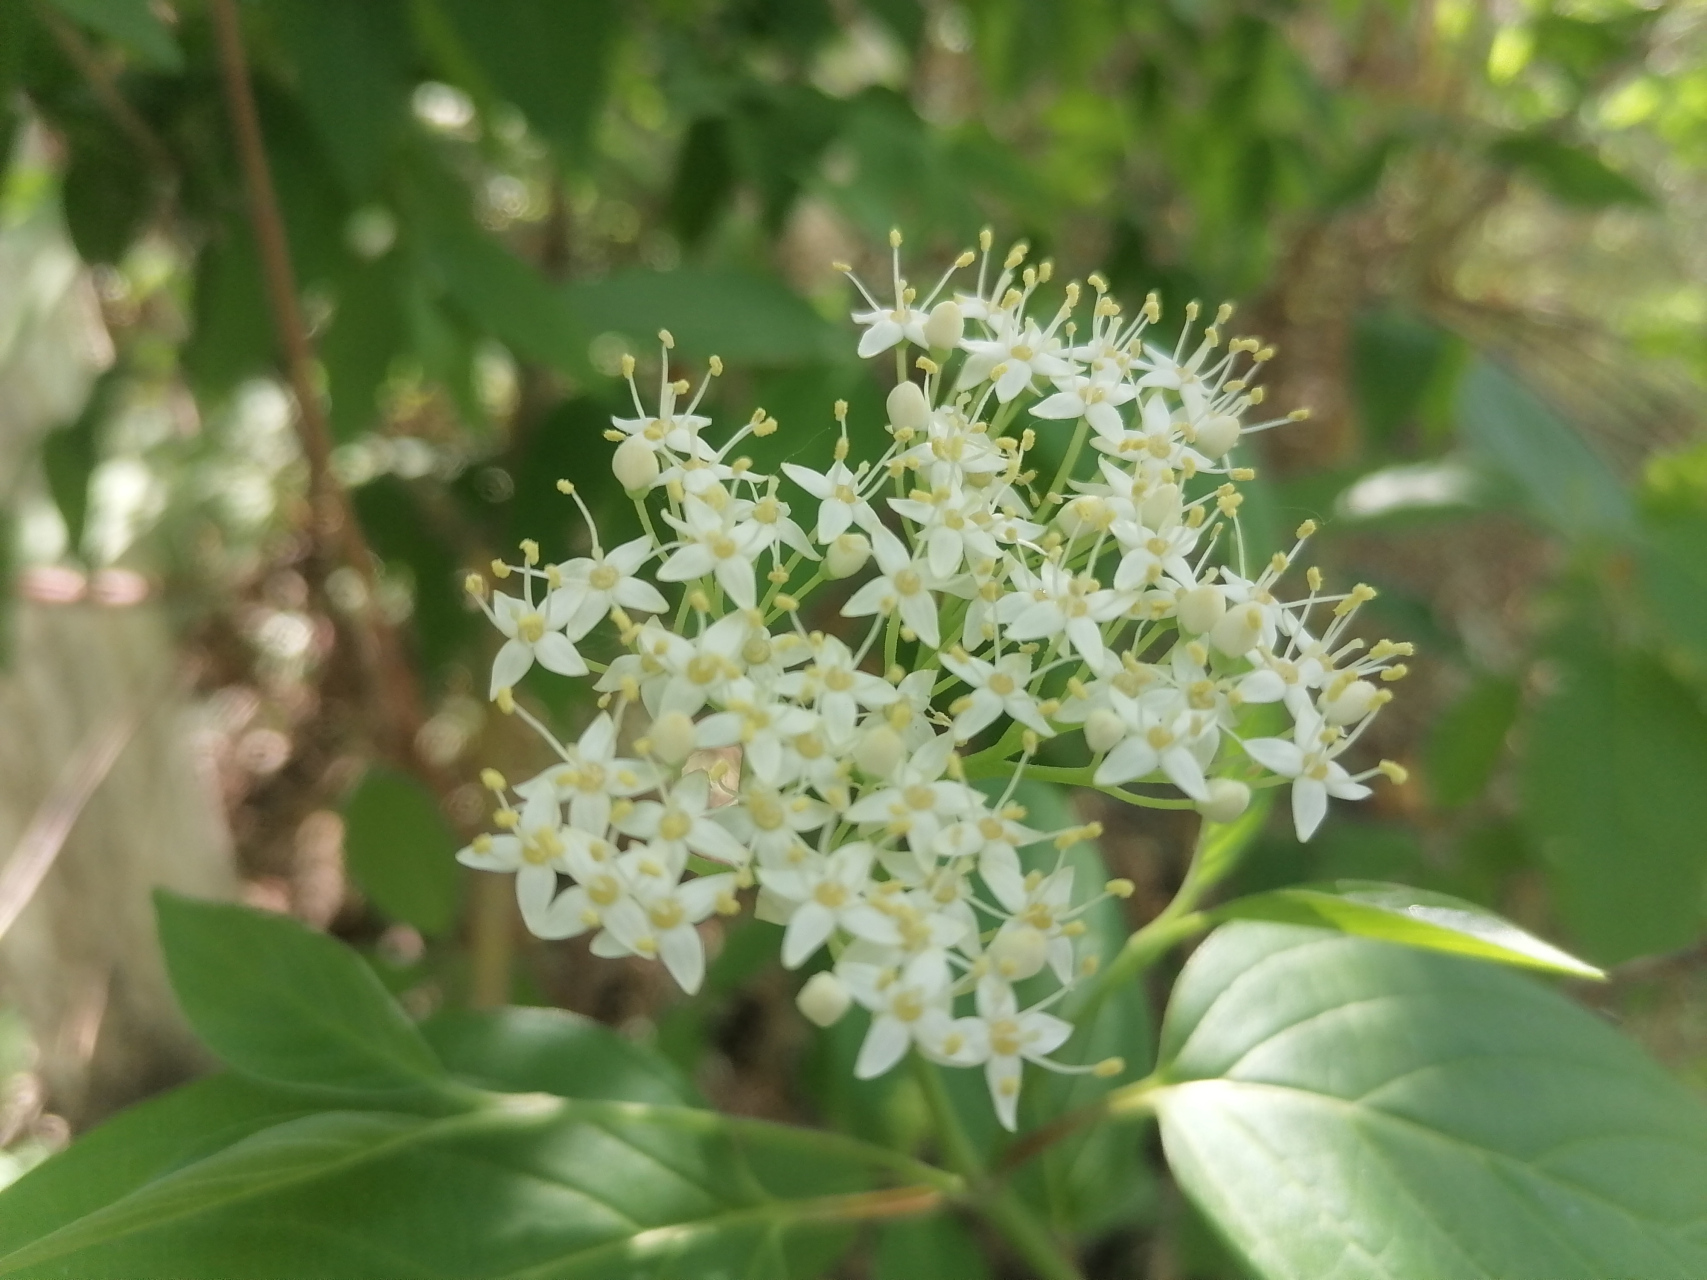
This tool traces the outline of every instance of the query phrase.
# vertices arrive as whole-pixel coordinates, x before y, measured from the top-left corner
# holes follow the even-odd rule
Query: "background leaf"
[[[1605,963],[1688,945],[1707,925],[1707,793],[1707,720],[1694,694],[1649,656],[1600,647],[1585,620],[1572,630],[1570,647],[1557,656],[1554,673],[1558,688],[1538,705],[1526,723],[1523,769],[1527,824],[1538,843],[1562,917],[1589,956]]]
[[[1215,920],[1259,920],[1330,928],[1344,933],[1582,978],[1599,979],[1604,974],[1472,902],[1401,885],[1344,879],[1332,884],[1281,889],[1232,901],[1208,913]]]
[[[1521,1276],[1592,1280],[1618,1275],[1688,1280],[1706,1268],[1707,1108],[1628,1042],[1564,999],[1501,967],[1292,926],[1242,923],[1221,929],[1191,958],[1176,990],[1163,1032],[1165,1086],[1157,1096],[1164,1146],[1179,1182],[1263,1280],[1348,1280],[1376,1275],[1468,1280]]]
[[[45,0],[56,9],[118,44],[147,64],[165,70],[177,70],[183,65],[183,58],[175,39],[146,0]]]
[[[380,765],[368,769],[344,806],[347,867],[365,893],[391,918],[412,925],[428,936],[440,936],[450,929],[456,918],[460,875],[455,856],[458,844],[432,793],[411,777]]]
[[[1471,365],[1460,385],[1456,404],[1461,431],[1473,450],[1505,475],[1517,488],[1532,511],[1567,539],[1577,540],[1590,536],[1625,538],[1633,532],[1633,516],[1628,499],[1610,469],[1575,429],[1558,416],[1548,404],[1503,368],[1484,360]]]
[[[159,891],[155,897],[162,945],[175,993],[197,1034],[229,1065],[258,1079],[288,1085],[413,1094],[443,1078],[443,1070],[418,1032],[359,956],[341,944],[291,919],[232,904],[198,901]]]

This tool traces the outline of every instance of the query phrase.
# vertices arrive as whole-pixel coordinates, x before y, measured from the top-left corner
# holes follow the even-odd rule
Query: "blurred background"
[[[722,355],[714,412],[736,424],[761,404],[782,422],[770,459],[827,455],[835,398],[875,432],[885,386],[853,357],[842,258],[884,277],[888,229],[902,226],[916,277],[930,278],[986,225],[1056,261],[1058,281],[1101,268],[1132,307],[1157,288],[1174,324],[1188,299],[1241,304],[1232,328],[1274,341],[1270,401],[1312,419],[1258,439],[1246,534],[1279,545],[1306,516],[1324,522],[1316,554],[1332,579],[1378,586],[1369,627],[1417,643],[1418,657],[1367,751],[1404,762],[1411,781],[1336,815],[1308,848],[1274,821],[1234,889],[1340,877],[1405,881],[1484,902],[1614,971],[1582,996],[1707,1090],[1707,436],[1707,4],[1540,0],[0,0],[0,1182],[117,1108],[204,1067],[163,983],[146,891],[158,883],[289,913],[352,941],[413,1011],[517,1001],[577,1009],[664,1050],[720,1108],[801,1121],[915,1127],[904,1096],[857,1088],[801,1027],[768,925],[717,923],[709,991],[685,1003],[654,966],[590,960],[582,943],[537,944],[517,928],[509,880],[462,871],[450,855],[486,819],[480,765],[523,777],[540,766],[537,739],[482,699],[495,635],[462,596],[462,576],[532,535],[558,560],[581,538],[554,481],[575,478],[613,541],[631,518],[604,465],[623,352],[656,378],[655,329],[670,326],[684,370]],[[1110,1278],[1232,1275],[1152,1162],[1124,1159],[1072,1205]],[[1196,821],[1088,803],[1109,869],[1138,883],[1125,927],[1154,915],[1176,886]],[[230,91],[246,67],[283,238],[250,204]],[[571,683],[532,675],[524,698],[566,730],[588,713]],[[846,1263],[845,1275],[897,1275],[899,1227]],[[952,1236],[929,1244],[943,1276],[984,1275]]]

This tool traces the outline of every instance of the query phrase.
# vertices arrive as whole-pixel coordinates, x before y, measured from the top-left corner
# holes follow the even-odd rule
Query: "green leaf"
[[[886,1224],[878,1234],[871,1274],[873,1280],[989,1280],[991,1272],[970,1232],[958,1219],[945,1215]]]
[[[388,768],[371,766],[344,806],[346,856],[349,870],[365,894],[390,918],[412,925],[431,937],[446,934],[455,922],[461,878],[455,856],[458,844],[432,793],[412,778]]]
[[[146,64],[165,71],[178,71],[183,65],[182,55],[172,34],[156,15],[148,0],[47,0],[50,4],[69,17],[117,43]]]
[[[1285,925],[1237,924],[1218,931],[1192,956],[1174,994],[1164,1029],[1164,1085],[1154,1096],[1167,1158],[1181,1185],[1261,1280],[1357,1280],[1427,1276],[1431,1280],[1602,1280],[1614,1276],[1692,1280],[1707,1272],[1707,1222],[1701,1207],[1707,1180],[1707,1108],[1637,1049],[1590,1015],[1523,975],[1454,957]]]
[[[357,264],[338,281],[337,306],[328,329],[318,346],[318,354],[326,369],[332,430],[339,440],[349,440],[378,427],[380,415],[379,398],[395,358],[404,350],[409,335],[402,254],[393,251],[376,261]]]
[[[270,0],[268,11],[294,64],[300,101],[350,191],[360,196],[373,190],[384,172],[400,127],[405,121],[411,46],[408,13],[401,0],[363,0],[355,5],[339,0]]]
[[[423,164],[415,169],[410,194],[411,222],[421,235],[424,270],[461,313],[521,356],[575,377],[586,373],[587,333],[572,312],[563,294],[474,223],[468,212],[469,193]]]
[[[850,348],[845,336],[775,278],[735,269],[685,267],[666,272],[637,269],[620,272],[602,280],[571,285],[567,294],[575,314],[590,332],[616,331],[628,336],[639,345],[650,345],[658,328],[669,328],[682,355],[703,358],[714,353],[733,364],[775,366],[832,358]]]
[[[1441,714],[1428,740],[1425,778],[1434,800],[1449,809],[1467,804],[1483,793],[1505,751],[1505,742],[1521,706],[1521,688],[1515,680],[1503,677],[1483,677]]]
[[[104,120],[79,120],[68,132],[70,159],[60,188],[67,229],[80,256],[89,263],[119,263],[139,232],[154,202],[154,178],[136,144]]]
[[[199,396],[217,402],[244,378],[268,369],[273,360],[274,344],[257,251],[243,218],[231,217],[219,229],[197,258],[192,310],[194,328],[182,350],[181,360]]]
[[[1644,522],[1645,540],[1639,552],[1640,579],[1643,596],[1665,639],[1686,652],[1697,664],[1707,663],[1707,512],[1683,510],[1652,512]]]
[[[1329,928],[1348,934],[1583,978],[1600,979],[1605,974],[1477,905],[1448,895],[1380,882],[1343,880],[1326,885],[1280,889],[1236,900],[1209,913],[1216,921],[1257,920]]]
[[[1443,363],[1450,339],[1440,328],[1412,314],[1398,311],[1379,311],[1360,316],[1354,323],[1351,347],[1353,389],[1363,429],[1374,441],[1386,443],[1416,418]]]
[[[1523,765],[1524,823],[1537,840],[1561,917],[1587,954],[1603,964],[1686,946],[1707,928],[1707,796],[1707,719],[1693,693],[1652,657],[1585,641],[1592,624],[1585,618],[1570,628],[1572,647],[1555,658],[1556,689],[1527,719]]]
[[[155,896],[162,945],[174,990],[193,1027],[210,1048],[234,1068],[254,1078],[279,1084],[386,1093],[418,1093],[441,1082],[444,1071],[413,1025],[358,956],[338,942],[289,918],[235,905],[194,900],[158,891]]]
[[[72,1145],[6,1189],[0,1199],[0,1258],[136,1190],[158,1176],[213,1153],[263,1129],[316,1111],[317,1102],[302,1095],[226,1074],[194,1082],[131,1107],[78,1138]]]
[[[423,1035],[447,1070],[486,1089],[521,1093],[546,1092],[568,1097],[663,1104],[694,1104],[697,1100],[693,1090],[666,1060],[594,1021],[562,1010],[537,1007],[520,1007],[489,1011],[458,1010],[440,1013],[421,1025]]]
[[[1593,149],[1561,141],[1538,133],[1509,134],[1490,145],[1489,156],[1496,164],[1520,170],[1561,203],[1589,209],[1601,209],[1617,205],[1654,206],[1654,196],[1632,179],[1607,165]]]
[[[744,1178],[728,1144],[714,1132],[706,1137],[640,1113],[629,1117],[532,1094],[488,1109],[439,1119],[377,1112],[325,1112],[264,1129],[188,1166],[171,1171],[0,1258],[0,1275],[15,1280],[133,1280],[137,1276],[170,1275],[185,1280],[273,1280],[282,1275],[314,1276],[317,1280],[371,1280],[372,1276],[610,1280],[641,1276],[750,1275],[753,1258],[769,1254],[780,1276],[813,1274],[788,1265],[789,1252],[841,1234],[835,1201],[778,1199]]]
[[[1590,536],[1628,539],[1634,528],[1632,510],[1621,485],[1606,464],[1575,429],[1557,415],[1549,405],[1507,371],[1483,359],[1471,367],[1460,384],[1457,407],[1460,429],[1470,446],[1515,485],[1532,511],[1568,539]]]
[[[458,70],[477,69],[480,81],[466,86],[478,96],[512,101],[539,131],[570,155],[578,158],[586,147],[590,128],[604,97],[610,51],[619,26],[615,0],[436,0],[437,7],[459,38],[467,59]]]
[[[1251,802],[1244,812],[1230,823],[1216,823],[1205,819],[1200,833],[1197,859],[1200,875],[1210,883],[1219,882],[1233,869],[1262,833],[1275,798],[1273,789],[1253,793]]]

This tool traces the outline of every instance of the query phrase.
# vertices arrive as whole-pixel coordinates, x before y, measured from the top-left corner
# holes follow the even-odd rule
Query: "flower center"
[[[692,829],[693,822],[691,817],[681,810],[670,809],[665,811],[660,819],[658,829],[660,838],[671,841],[678,841],[684,839]]]
[[[620,574],[616,568],[607,564],[601,564],[594,567],[589,574],[589,583],[596,590],[607,591],[613,588],[619,580]]]
[[[545,620],[542,615],[536,612],[530,612],[522,617],[517,624],[518,637],[530,644],[537,644],[542,638],[546,629]]]

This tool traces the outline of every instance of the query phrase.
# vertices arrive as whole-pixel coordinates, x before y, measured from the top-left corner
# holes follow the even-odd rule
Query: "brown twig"
[[[314,544],[322,562],[340,560],[358,573],[366,589],[367,607],[357,634],[367,670],[385,700],[383,723],[388,746],[399,761],[420,768],[413,741],[423,718],[418,691],[395,629],[377,613],[374,560],[345,494],[331,470],[332,434],[315,382],[312,350],[299,304],[288,241],[265,150],[235,0],[209,0],[234,141],[248,194],[249,218],[261,264],[267,302],[286,373],[297,404],[298,433],[308,466]]]
[[[393,758],[416,773],[439,795],[447,794],[457,782],[421,756],[416,743],[425,717],[415,676],[395,628],[378,614],[374,560],[346,495],[331,469],[332,433],[315,385],[312,351],[298,301],[287,236],[267,160],[235,0],[209,0],[234,140],[247,187],[250,221],[263,270],[267,301],[289,381],[298,405],[297,426],[309,468],[309,487],[317,561],[341,560],[360,575],[368,602],[356,634],[360,655],[375,689],[382,693],[383,743]],[[514,951],[514,907],[483,885],[476,888],[469,927],[474,971],[471,984],[476,1003],[495,1004],[507,1002]]]

